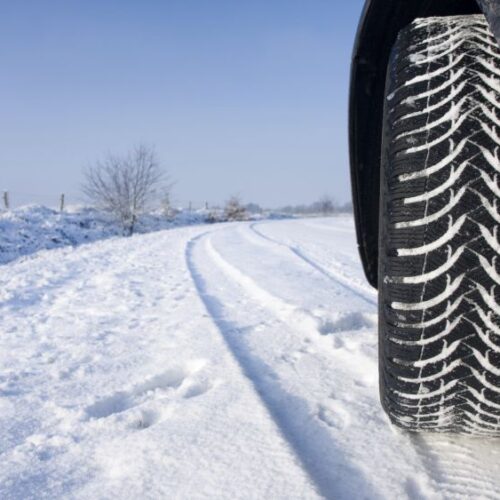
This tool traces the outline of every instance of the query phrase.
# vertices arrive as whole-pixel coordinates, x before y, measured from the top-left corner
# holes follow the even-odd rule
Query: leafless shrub
[[[245,208],[242,204],[240,198],[237,196],[232,196],[226,203],[224,210],[224,215],[226,220],[231,221],[239,221],[247,219],[247,214]]]
[[[122,226],[124,234],[132,235],[139,215],[149,208],[158,195],[161,187],[163,194],[170,189],[166,175],[161,168],[156,154],[153,148],[144,145],[140,145],[126,155],[122,156],[109,155],[94,165],[87,168],[84,173],[83,192],[95,205],[115,215]]]
[[[206,222],[211,224],[216,223],[221,221],[221,219],[220,214],[215,210],[213,209],[209,211],[206,216],[205,219]]]

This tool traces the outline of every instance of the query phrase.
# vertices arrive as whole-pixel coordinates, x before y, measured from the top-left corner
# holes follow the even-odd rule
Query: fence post
[[[61,194],[60,201],[60,212],[62,213],[64,211],[65,199],[65,195],[63,194]]]
[[[8,191],[4,191],[3,196],[4,206],[6,210],[9,210],[9,196]]]

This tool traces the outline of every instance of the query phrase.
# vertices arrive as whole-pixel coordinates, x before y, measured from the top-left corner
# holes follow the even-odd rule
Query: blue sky
[[[351,50],[363,2],[332,0],[174,0],[70,1],[1,2],[0,43],[2,111],[0,125],[0,189],[10,189],[13,198],[43,202],[62,192],[77,196],[83,168],[108,152],[124,152],[140,142],[156,146],[159,157],[176,182],[174,196],[180,201],[221,203],[233,193],[266,206],[311,202],[328,192],[341,202],[349,199],[347,131],[347,95]]]

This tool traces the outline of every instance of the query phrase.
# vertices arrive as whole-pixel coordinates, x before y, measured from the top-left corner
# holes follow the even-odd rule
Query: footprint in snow
[[[196,376],[202,369],[206,363],[205,361],[196,361],[185,366],[173,368],[165,372],[148,379],[128,390],[116,392],[112,395],[97,401],[86,408],[85,412],[87,417],[91,419],[102,419],[134,409],[138,411],[135,428],[145,429],[158,422],[167,419],[172,413],[172,409],[165,405],[165,403],[189,399],[203,395],[212,388],[211,381],[200,379]]]
[[[317,417],[329,427],[341,430],[349,426],[351,421],[350,416],[343,403],[335,399],[330,399],[324,404],[320,404],[318,407]]]
[[[292,364],[293,365],[298,361],[300,360],[304,353],[304,351],[300,350],[293,352],[289,354],[285,354],[281,355],[280,359],[286,363]]]
[[[160,421],[164,420],[168,417],[171,412],[166,410],[162,411],[145,409],[139,411],[139,414],[135,420],[132,427],[140,430],[148,428]]]
[[[323,335],[327,335],[347,331],[354,331],[366,328],[371,328],[375,326],[372,315],[355,311],[356,312],[343,313],[339,314],[337,318],[333,320],[331,319],[327,319],[323,320],[322,324],[319,328],[320,333]]]

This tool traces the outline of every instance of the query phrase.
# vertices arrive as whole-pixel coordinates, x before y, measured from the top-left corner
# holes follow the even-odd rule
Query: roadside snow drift
[[[67,246],[77,246],[81,244],[123,235],[123,230],[111,214],[88,207],[70,207],[62,213],[47,207],[38,205],[28,205],[8,211],[0,211],[0,265],[10,262],[20,257],[29,255],[41,250],[59,248]],[[180,226],[206,223],[210,211],[203,209],[195,211],[177,211],[174,217],[168,218],[160,212],[143,214],[139,218],[134,232],[142,234]]]
[[[189,227],[43,252],[0,267],[0,499],[58,498],[225,498],[229,499],[296,498],[500,498],[500,444],[496,441],[430,435],[414,436],[392,429],[378,403],[376,293],[366,285],[358,259],[351,217]]]

